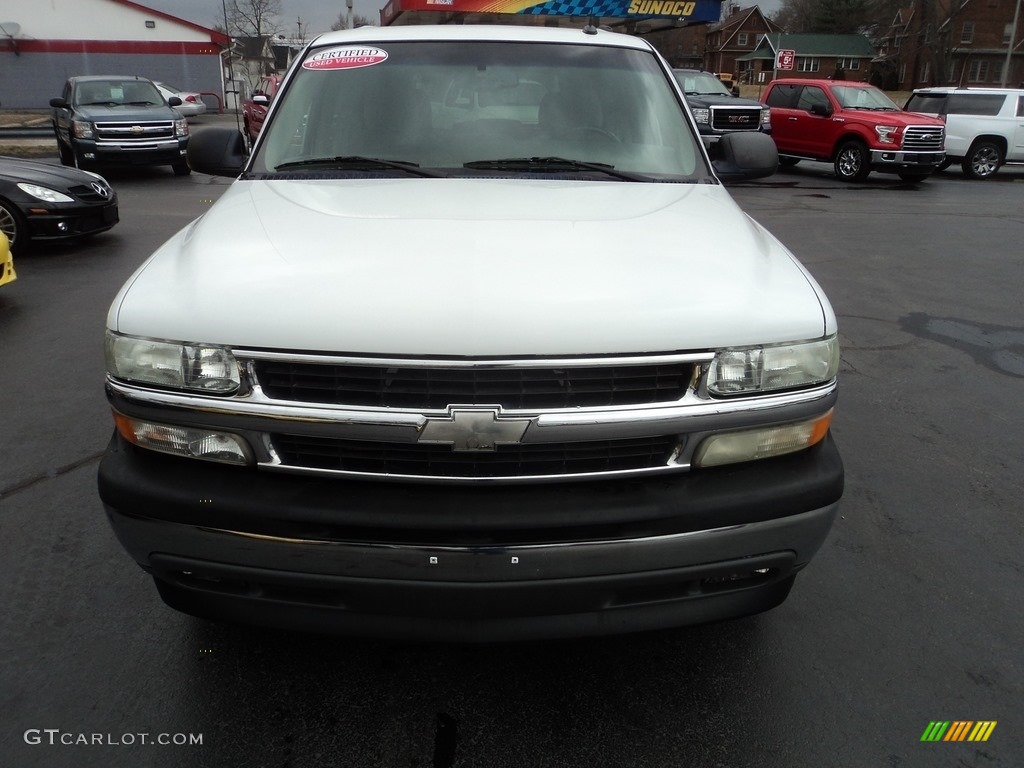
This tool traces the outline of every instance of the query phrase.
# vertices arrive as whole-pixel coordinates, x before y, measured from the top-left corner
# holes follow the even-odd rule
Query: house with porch
[[[867,82],[871,73],[871,64],[878,53],[870,40],[863,34],[798,34],[768,33],[753,51],[737,58],[741,82],[751,84],[766,84],[776,77],[819,78],[831,78]],[[791,50],[795,52],[795,64],[792,70],[776,71],[776,60],[779,50]]]

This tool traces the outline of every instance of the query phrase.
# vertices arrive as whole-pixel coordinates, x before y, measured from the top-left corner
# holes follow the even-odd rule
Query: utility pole
[[[1011,71],[1012,56],[1018,22],[1020,15],[1022,0],[1017,0],[1014,16],[1011,28],[1006,60],[1003,69],[1000,86],[1005,88]]]
[[[224,99],[224,104],[226,107],[229,94],[234,94],[234,109],[236,116],[236,125],[238,121],[238,113],[240,105],[240,95],[235,88],[235,83],[232,60],[234,55],[234,43],[228,21],[228,15],[226,5],[226,0],[222,0],[222,8],[225,33],[228,38],[228,45],[226,61],[227,69],[227,87],[223,87],[224,76],[223,65],[221,69],[222,87]]]

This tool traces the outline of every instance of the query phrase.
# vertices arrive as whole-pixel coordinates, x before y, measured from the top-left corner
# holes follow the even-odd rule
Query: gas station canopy
[[[620,26],[625,22],[642,22],[648,20],[674,23],[680,26],[685,24],[717,22],[720,18],[721,0],[548,0],[544,3],[533,0],[391,0],[380,12],[380,25],[445,24],[533,24],[547,26],[582,26],[589,23],[607,26]]]

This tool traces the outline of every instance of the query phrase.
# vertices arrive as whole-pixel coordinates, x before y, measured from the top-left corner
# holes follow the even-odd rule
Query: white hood
[[[835,319],[821,291],[794,258],[773,237],[742,213],[722,186],[617,182],[409,178],[404,179],[235,182],[209,212],[166,243],[125,286],[111,308],[108,324],[120,333],[228,346],[398,356],[500,356],[667,352],[809,339],[835,331]]]

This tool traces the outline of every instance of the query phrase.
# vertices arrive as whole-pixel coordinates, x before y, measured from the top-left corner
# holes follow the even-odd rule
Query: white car
[[[201,94],[196,92],[185,91],[161,82],[155,82],[155,84],[163,96],[165,101],[172,96],[176,96],[183,102],[175,108],[185,117],[190,117],[204,114],[207,110],[207,106],[203,100]]]
[[[668,65],[644,39],[593,29],[453,25],[362,28],[320,36],[295,61],[272,104],[251,156],[237,129],[210,127],[194,136],[189,159],[196,171],[237,177],[216,204],[154,253],[119,292],[107,316],[107,384],[116,430],[99,470],[99,492],[118,538],[174,608],[206,617],[366,635],[484,640],[599,634],[650,629],[755,613],[779,604],[829,532],[842,491],[844,470],[829,429],[837,396],[837,320],[821,288],[790,252],[737,206],[720,180],[769,176],[779,161],[771,138],[757,131],[722,135],[710,160]]]

